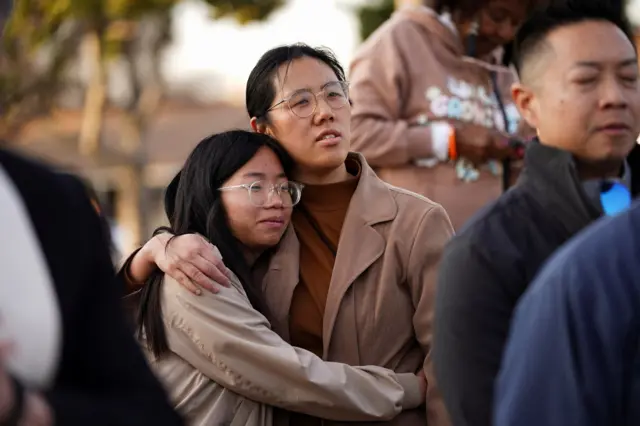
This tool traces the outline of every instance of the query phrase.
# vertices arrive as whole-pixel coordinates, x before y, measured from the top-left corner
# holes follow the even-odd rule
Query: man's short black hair
[[[519,76],[522,76],[522,68],[526,61],[544,47],[547,35],[556,29],[585,21],[607,21],[618,27],[629,38],[635,49],[635,45],[632,27],[627,19],[623,0],[555,0],[544,8],[537,9],[520,28],[516,35],[514,42],[514,63]]]

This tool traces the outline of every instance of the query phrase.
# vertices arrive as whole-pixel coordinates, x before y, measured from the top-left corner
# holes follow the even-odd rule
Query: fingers
[[[197,287],[216,293],[220,286],[230,286],[229,273],[215,247],[199,234],[190,234],[177,237],[168,244],[166,254],[159,265],[163,271],[176,280],[184,287],[195,294],[201,294],[197,291]]]
[[[215,258],[213,262],[208,259],[206,259],[202,256],[198,256],[193,261],[193,266],[195,266],[198,271],[191,278],[200,286],[209,290],[217,285],[220,285],[224,287],[228,287],[231,285],[227,273],[227,269],[220,258]]]
[[[214,282],[226,287],[230,287],[229,273],[221,258],[216,256],[205,258],[202,254],[194,259],[194,266],[204,275]]]
[[[230,286],[229,277],[229,272],[221,258],[219,253],[213,244],[200,235],[201,242],[196,251],[191,253],[189,261],[200,273],[188,274],[189,277],[204,288],[213,287],[214,283],[211,280],[218,284],[226,287]]]
[[[475,165],[478,165],[486,162],[489,147],[475,144],[460,144],[458,147],[458,154],[459,158],[463,158],[469,161]]]
[[[205,289],[212,292],[217,293],[219,289],[218,286],[219,286],[218,282],[210,278],[206,275],[197,267],[192,263],[185,263],[181,266],[181,270],[191,283],[197,286]],[[225,276],[224,278],[226,281],[227,279]]]
[[[217,286],[224,286],[228,287],[230,284],[226,268],[220,257],[214,254],[212,245],[208,245],[205,249],[197,252],[192,252],[188,258],[183,260],[179,265],[180,270],[195,284],[210,291],[217,290]]]
[[[210,278],[224,286],[229,286],[229,271],[226,267],[217,249],[213,244],[207,242],[204,246],[200,247],[196,254],[192,259],[195,266],[203,273]]]
[[[200,295],[203,291],[191,281],[186,274],[179,270],[175,270],[170,273],[167,273],[170,277],[177,281],[180,285],[192,293],[196,295]]]

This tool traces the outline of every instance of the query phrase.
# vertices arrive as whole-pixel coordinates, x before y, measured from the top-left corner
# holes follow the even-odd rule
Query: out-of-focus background
[[[206,135],[233,128],[248,128],[248,118],[244,109],[244,86],[250,70],[263,52],[277,45],[299,42],[331,48],[346,68],[358,45],[398,7],[405,4],[421,4],[420,0],[16,0],[16,12],[7,30],[0,62],[1,106],[0,135],[12,148],[84,177],[95,190],[111,226],[118,251],[126,253],[146,239],[154,228],[164,223],[163,190],[195,145]],[[630,18],[640,24],[640,0],[632,0],[629,5]]]

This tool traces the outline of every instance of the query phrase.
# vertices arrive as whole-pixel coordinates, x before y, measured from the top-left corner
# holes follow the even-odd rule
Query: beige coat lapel
[[[289,341],[289,311],[293,293],[299,281],[299,243],[292,226],[289,226],[269,264],[268,268],[262,281],[263,291],[266,303],[270,310],[270,319],[274,330],[285,340]]]
[[[352,283],[384,253],[386,241],[375,229],[374,225],[394,219],[397,213],[397,205],[385,183],[378,178],[360,154],[349,154],[356,156],[362,167],[360,180],[349,206],[340,237],[336,260],[333,271],[325,311],[323,327],[323,349],[326,356],[341,302]]]

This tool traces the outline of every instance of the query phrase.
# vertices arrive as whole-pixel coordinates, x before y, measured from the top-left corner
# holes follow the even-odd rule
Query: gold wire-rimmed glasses
[[[243,184],[224,187],[219,188],[220,191],[225,191],[241,189],[247,190],[250,203],[255,206],[262,207],[270,201],[272,194],[277,193],[284,207],[292,207],[299,203],[304,185],[296,182],[289,181],[276,184],[271,184],[265,181],[260,180],[249,184]]]
[[[308,89],[302,89],[297,91],[290,96],[277,103],[266,111],[270,111],[284,103],[286,103],[291,112],[296,116],[300,118],[306,118],[314,114],[318,105],[318,96],[323,96],[330,107],[334,110],[340,109],[349,103],[349,83],[342,81],[336,81],[325,84],[320,92],[314,93]]]

